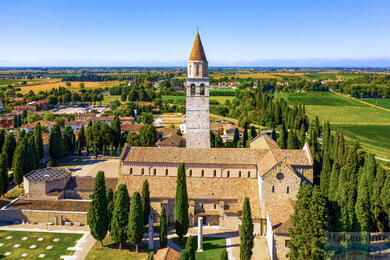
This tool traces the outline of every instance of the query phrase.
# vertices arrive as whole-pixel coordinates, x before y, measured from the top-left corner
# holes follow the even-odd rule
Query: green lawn
[[[289,104],[302,104],[306,105],[327,106],[365,106],[365,105],[355,100],[351,99],[335,94],[331,92],[306,92],[300,93],[276,92],[275,95],[277,98],[282,97],[287,100]]]
[[[362,147],[371,152],[376,154],[381,157],[388,158],[390,159],[390,125],[331,125],[333,130],[338,130],[342,131],[347,138],[351,140],[358,140]]]
[[[211,260],[220,259],[222,252],[226,247],[226,240],[225,238],[213,237],[203,237],[203,252],[196,252],[196,259],[199,260]],[[174,238],[174,242],[178,245],[183,249],[185,248],[185,239],[181,240],[177,239],[179,238]],[[197,249],[197,244],[196,247]]]
[[[390,98],[363,98],[363,101],[368,102],[368,103],[376,105],[387,109],[390,109]]]
[[[122,101],[121,100],[121,96],[119,95],[106,95],[108,96],[104,96],[104,100],[102,101],[102,105],[106,106],[110,104],[110,102],[112,102],[116,100]]]
[[[24,259],[60,259],[60,256],[65,255],[73,255],[75,251],[66,250],[67,248],[75,246],[77,240],[81,238],[83,234],[60,233],[38,232],[12,231],[0,231],[0,243],[3,243],[4,245],[0,247],[0,252],[1,258],[7,252],[11,252],[11,255],[7,256],[8,259],[22,259],[21,255],[24,253],[28,253],[28,256]],[[44,258],[37,258],[41,254],[45,254]],[[19,244],[20,246],[15,249],[14,245]],[[36,245],[36,248],[28,248],[33,245]],[[52,241],[57,238],[60,240],[57,242]],[[11,239],[7,239],[8,235],[13,237]],[[45,238],[41,241],[38,241],[38,238]],[[27,240],[22,240],[23,237],[27,237]],[[53,247],[50,249],[45,249],[49,246]]]
[[[100,243],[96,242],[92,249],[89,252],[85,260],[104,260],[119,259],[142,260],[150,259],[153,254],[152,252],[147,252],[146,247],[148,246],[145,244],[141,244],[140,249],[141,252],[137,254],[134,247],[128,243],[124,245],[122,250],[118,250],[118,245],[113,242],[111,238],[108,235],[103,241],[104,247],[102,248],[100,247]]]

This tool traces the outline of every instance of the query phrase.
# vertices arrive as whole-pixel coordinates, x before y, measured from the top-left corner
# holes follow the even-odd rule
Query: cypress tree
[[[303,147],[306,141],[306,132],[304,126],[305,125],[302,125],[299,132],[299,138],[300,146]]]
[[[180,260],[190,260],[191,258],[190,252],[189,251],[184,249],[181,253],[180,256]]]
[[[107,209],[108,225],[108,230],[111,234],[111,222],[114,209],[114,199],[113,201],[114,194],[112,188],[110,188],[106,190]]]
[[[373,221],[378,231],[383,232],[384,232],[386,223],[386,215],[383,209],[383,207],[381,199],[381,192],[383,188],[384,184],[386,180],[385,171],[382,167],[378,167],[377,170],[376,177],[373,186],[373,195],[371,199],[370,199],[373,216]]]
[[[113,143],[111,143],[110,148],[110,156],[113,157],[114,156],[114,152],[115,152]]]
[[[290,237],[291,238],[287,246],[290,248],[289,258],[293,259],[311,259],[311,240],[310,236],[308,232],[308,227],[312,226],[311,221],[310,211],[311,207],[312,187],[304,181],[300,187],[297,196],[297,200],[294,207],[294,214],[291,218],[293,226],[289,231]]]
[[[382,205],[384,210],[387,215],[388,219],[390,219],[390,172],[388,171],[387,170],[385,175],[387,176],[385,182],[381,191],[381,199]],[[386,228],[388,229],[388,225]]]
[[[77,155],[80,156],[82,155],[82,151],[81,144],[80,142],[77,142]]]
[[[370,214],[369,193],[369,189],[367,181],[367,177],[365,173],[363,173],[360,178],[358,189],[357,197],[355,207],[355,212],[357,221],[359,225],[360,230],[358,231],[363,232],[367,232],[369,231],[370,223]]]
[[[138,253],[138,250],[139,244],[142,240],[144,232],[144,219],[140,193],[134,192],[131,203],[129,216],[128,223],[127,233],[129,241],[136,246],[136,253]]]
[[[240,136],[238,128],[235,128],[233,140],[233,146],[236,147],[237,147],[238,143],[240,139]]]
[[[271,135],[271,137],[276,143],[277,139],[277,135],[275,129],[273,129]]]
[[[148,225],[148,221],[150,212],[150,197],[149,184],[147,180],[144,180],[141,193],[142,207],[143,213],[144,225]]]
[[[63,144],[62,141],[60,126],[56,124],[56,125],[53,126],[50,132],[49,141],[49,151],[50,157],[56,160],[60,159],[62,157],[64,150]]]
[[[119,116],[115,116],[115,117],[112,124],[113,136],[114,146],[117,148],[120,142],[121,136],[121,129]]]
[[[287,132],[284,121],[283,121],[281,129],[279,133],[278,144],[281,149],[286,149],[287,147]]]
[[[328,192],[330,181],[331,168],[331,164],[328,151],[324,152],[323,164],[322,169],[320,175],[320,184],[321,190],[325,196],[328,196]]]
[[[186,251],[187,252],[183,254],[187,257],[182,259],[195,260],[196,248],[196,238],[190,235],[187,239],[186,242],[184,251]]]
[[[364,165],[364,173],[367,179],[367,182],[370,199],[372,197],[373,193],[373,186],[375,178],[376,172],[376,162],[373,154],[368,153],[365,158]]]
[[[107,207],[108,205],[106,195],[105,179],[103,171],[99,171],[96,176],[95,181],[93,188],[92,200],[90,204],[88,215],[88,224],[90,228],[91,234],[96,240],[100,242],[101,247],[104,247],[102,242],[106,235],[108,230],[109,218],[107,211]]]
[[[243,148],[246,148],[247,147],[248,137],[248,125],[247,121],[244,125],[243,141]]]
[[[23,177],[27,172],[28,174],[28,168],[26,160],[28,159],[27,150],[26,148],[27,144],[25,138],[22,138],[18,143],[18,144],[15,150],[12,167],[13,167],[14,182],[19,185],[23,182]]]
[[[339,134],[337,131],[334,137],[334,143],[332,149],[332,160],[334,161],[338,161],[338,157],[339,141]]]
[[[296,149],[294,137],[294,133],[292,129],[288,132],[287,147],[287,149]]]
[[[311,219],[310,226],[308,226],[308,232],[305,234],[310,237],[311,253],[311,259],[324,259],[324,240],[325,232],[328,231],[328,216],[327,201],[325,197],[317,185],[312,190],[312,195],[310,199],[310,208],[309,210]]]
[[[180,163],[178,167],[177,181],[175,201],[174,210],[174,220],[176,232],[181,240],[188,230],[189,224],[188,207],[189,209],[188,201],[188,197],[186,183],[185,163]]]
[[[344,165],[344,161],[345,147],[344,137],[343,133],[340,133],[339,138],[339,143],[338,154],[338,158],[340,166],[341,167],[345,166]]]
[[[74,148],[74,134],[72,129],[68,124],[64,129],[62,133],[62,139],[64,150],[64,152],[69,154],[73,154]]]
[[[4,144],[2,150],[2,152],[6,154],[8,159],[8,164],[6,165],[10,168],[12,166],[13,158],[16,147],[16,142],[14,136],[12,132],[8,132],[5,138]]]
[[[246,197],[244,200],[242,212],[242,224],[240,228],[240,259],[243,260],[247,260],[251,259],[253,246],[254,246],[253,225],[250,205],[249,198]]]
[[[40,123],[38,123],[34,129],[34,141],[37,157],[39,162],[42,158],[43,160],[44,154],[43,144],[42,135],[42,131]]]
[[[86,143],[85,131],[84,126],[81,126],[81,128],[78,134],[78,138],[77,139],[79,144],[80,144],[82,150],[85,147]]]
[[[103,145],[102,152],[102,156],[105,156],[106,154],[106,145]]]
[[[122,245],[126,240],[127,237],[126,232],[126,228],[128,224],[128,218],[130,202],[128,194],[127,186],[124,184],[119,184],[117,192],[115,197],[114,206],[114,210],[112,218],[111,227],[111,231],[112,237],[115,243],[119,243],[119,249],[122,250]]]
[[[326,153],[324,152],[329,152],[330,140],[330,127],[329,122],[325,122],[327,123],[324,123],[324,127],[323,140],[323,152]]]
[[[333,164],[331,174],[330,172],[330,177],[328,193],[328,197],[330,201],[334,201],[336,200],[336,196],[339,184],[338,182],[339,180],[340,167],[338,162],[336,159]]]
[[[250,133],[251,139],[255,138],[257,135],[255,127],[252,125],[251,128]]]
[[[2,128],[0,131],[0,150],[1,152],[5,139],[5,132]]]
[[[0,158],[0,175],[1,183],[0,192],[0,196],[6,194],[8,190],[9,186],[8,170],[7,163],[7,156],[5,153],[1,153]]]
[[[168,240],[167,237],[167,219],[166,212],[164,207],[162,207],[160,217],[160,232],[159,236],[160,240],[160,248],[165,248],[167,245]]]

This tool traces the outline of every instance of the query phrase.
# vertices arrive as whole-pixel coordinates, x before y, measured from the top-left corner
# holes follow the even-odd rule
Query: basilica
[[[234,230],[238,231],[241,220],[242,205],[245,197],[250,199],[255,235],[263,237],[267,242],[268,255],[273,259],[283,259],[288,258],[288,253],[289,229],[292,223],[290,217],[293,213],[297,193],[302,182],[313,182],[313,162],[310,150],[307,144],[300,150],[288,150],[280,149],[275,141],[267,135],[260,135],[251,140],[249,148],[210,148],[209,88],[208,73],[208,63],[200,37],[197,32],[187,67],[188,75],[186,86],[186,148],[162,147],[132,147],[126,144],[120,157],[118,184],[123,183],[127,185],[130,195],[136,191],[140,191],[144,180],[149,180],[152,212],[158,217],[161,207],[165,207],[169,223],[173,225],[177,169],[179,163],[185,163],[186,170],[189,205],[190,226],[196,226],[198,217],[202,216],[204,220],[204,225],[215,226],[222,230]]]

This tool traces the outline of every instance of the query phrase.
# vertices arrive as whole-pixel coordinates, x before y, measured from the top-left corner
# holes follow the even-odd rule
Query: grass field
[[[67,248],[75,246],[77,240],[81,238],[82,234],[60,233],[38,232],[12,231],[0,231],[0,243],[5,244],[0,247],[0,259],[8,252],[12,253],[6,257],[9,259],[20,259],[24,257],[20,256],[24,253],[28,254],[24,259],[59,259],[63,255],[73,255],[75,251],[66,250]],[[37,258],[41,254],[45,254],[44,258]],[[44,239],[42,241],[38,241],[39,237]],[[47,249],[48,245],[53,247],[51,249]],[[36,248],[29,248],[35,244]],[[18,243],[19,247],[13,247]],[[57,238],[57,242],[52,241]],[[28,238],[25,240],[22,238]]]
[[[58,88],[59,86],[68,88],[69,89],[74,91],[78,91],[80,87],[79,86],[80,82],[71,82],[71,86],[70,87],[66,87],[66,82],[59,82],[55,83],[48,83],[35,85],[21,86],[20,87],[20,92],[23,94],[27,93],[31,90],[33,90],[36,94],[40,91],[47,91],[53,88]],[[85,88],[103,88],[108,87],[117,86],[121,83],[118,81],[107,81],[105,82],[84,82],[85,86]]]
[[[203,252],[196,252],[195,256],[196,260],[211,260],[220,259],[221,257],[222,252],[226,247],[226,240],[225,238],[213,237],[203,237]],[[179,240],[178,238],[174,238],[175,243],[181,247],[183,250],[185,247],[185,240]],[[197,244],[196,247],[197,249]]]
[[[105,260],[118,259],[141,260],[146,260],[150,254],[154,254],[149,252],[145,252],[146,244],[141,244],[140,249],[141,252],[137,254],[133,246],[128,243],[124,245],[122,250],[118,250],[118,245],[113,242],[111,238],[108,235],[103,241],[104,246],[102,249],[97,241],[88,254],[85,260]]]
[[[320,121],[329,121],[333,129],[342,131],[348,140],[358,140],[363,148],[384,158],[390,158],[390,112],[360,102],[354,99],[345,96],[339,95],[329,92],[308,92],[306,93],[276,93],[276,97],[283,97],[287,100],[289,104],[305,104],[307,113],[310,118],[319,117]]]
[[[304,73],[297,72],[295,73],[279,72],[281,73],[273,72],[274,73],[264,72],[257,73],[249,72],[240,72],[242,73],[226,74],[213,74],[212,76],[213,78],[218,79],[224,77],[230,77],[241,78],[246,79],[244,78],[263,79],[280,79],[284,77],[300,77],[304,76]]]
[[[375,105],[388,109],[390,109],[390,99],[388,98],[377,98],[379,99],[373,98],[363,98],[363,101],[367,102],[371,104]]]

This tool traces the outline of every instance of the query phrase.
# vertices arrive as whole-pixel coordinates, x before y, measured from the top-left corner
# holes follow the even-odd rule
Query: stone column
[[[199,217],[198,220],[198,246],[197,250],[198,252],[202,252],[203,250],[203,234],[202,229],[203,221],[203,217]]]
[[[149,214],[149,230],[148,235],[149,239],[148,248],[149,250],[153,250],[154,248],[154,230],[153,226],[154,220],[154,216],[153,214]]]
[[[55,216],[55,225],[58,225],[58,216]]]
[[[60,216],[60,226],[64,225],[63,224],[63,218],[64,217]]]

